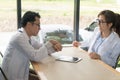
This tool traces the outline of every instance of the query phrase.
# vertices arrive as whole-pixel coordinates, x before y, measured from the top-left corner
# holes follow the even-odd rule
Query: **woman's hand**
[[[90,58],[93,59],[100,59],[101,61],[101,59],[100,55],[96,54],[98,53],[92,52],[90,53],[89,54]]]

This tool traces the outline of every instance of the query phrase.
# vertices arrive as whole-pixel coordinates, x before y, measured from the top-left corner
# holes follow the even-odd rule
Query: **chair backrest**
[[[6,76],[1,67],[0,65],[0,70],[5,80],[8,80]]]
[[[3,57],[3,54],[0,52],[1,57]]]
[[[0,58],[0,70],[5,80],[8,80],[4,72],[1,67],[2,60],[3,56],[4,55],[0,52],[1,57]]]
[[[117,58],[116,63],[114,68],[116,69],[117,66],[120,59],[120,53],[119,56]]]
[[[0,66],[2,64],[3,56],[3,55],[0,51]]]

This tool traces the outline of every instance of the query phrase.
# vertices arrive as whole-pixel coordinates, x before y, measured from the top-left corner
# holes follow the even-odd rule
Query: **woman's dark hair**
[[[104,15],[105,17],[106,22],[108,23],[112,23],[114,25],[112,25],[110,30],[115,30],[115,31],[119,36],[120,38],[120,15],[116,13],[112,12],[114,11],[108,10],[104,10],[102,11],[98,14],[98,18],[100,15]]]
[[[27,22],[33,22],[37,19],[34,18],[36,17],[40,18],[42,16],[38,15],[40,14],[32,11],[27,11],[23,16],[23,17],[21,21],[21,26],[24,27],[26,26]]]
[[[120,14],[116,13],[116,20],[115,27],[115,31],[119,36],[120,38]]]
[[[102,11],[98,14],[98,18],[100,15],[104,15],[105,19],[107,23],[112,23],[113,24],[111,28],[111,31],[113,27],[114,29],[115,24],[116,16],[115,18],[115,13],[113,11],[109,10],[104,10]]]

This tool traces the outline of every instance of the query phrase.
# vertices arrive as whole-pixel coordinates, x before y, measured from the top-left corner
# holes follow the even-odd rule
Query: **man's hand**
[[[54,40],[50,40],[50,41],[53,45],[53,48],[57,51],[61,51],[62,49],[61,43],[57,42],[59,41]]]
[[[74,47],[77,47],[81,44],[77,41],[73,41],[73,43],[72,43]]]

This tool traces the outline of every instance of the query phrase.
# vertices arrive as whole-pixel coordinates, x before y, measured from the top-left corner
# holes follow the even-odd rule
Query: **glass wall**
[[[17,30],[17,14],[16,9],[17,11],[16,4],[16,0],[0,0],[0,50],[3,54],[4,53],[4,49],[5,50],[8,43],[10,39],[12,34],[14,33],[12,32]]]
[[[83,28],[88,27],[89,24],[96,18],[98,13],[103,10],[108,9],[118,13],[120,13],[120,0],[80,0],[80,27]]]
[[[0,32],[4,32],[8,31],[6,32],[11,31],[15,31],[17,28],[17,19],[16,8],[17,10],[16,5],[16,0],[0,0]]]
[[[63,44],[67,44],[69,43],[71,44],[73,40],[73,27],[74,11],[74,0],[22,0],[22,14],[25,14],[23,13],[29,10],[39,12],[41,16],[41,30],[39,36],[40,34],[40,40],[41,38],[44,40],[40,42],[45,42],[49,40],[50,39],[55,39],[59,41]]]

